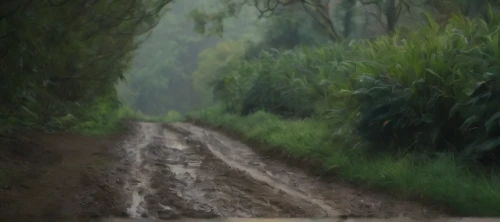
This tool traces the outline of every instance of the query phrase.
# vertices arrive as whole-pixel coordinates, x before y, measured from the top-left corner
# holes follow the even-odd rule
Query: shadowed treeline
[[[130,53],[136,48],[135,37],[149,31],[155,24],[164,11],[162,9],[172,0],[132,1],[99,1],[95,0],[83,1],[64,1],[43,0],[39,1],[2,1],[0,7],[0,135],[17,129],[56,130],[75,128],[83,129],[97,125],[105,127],[107,114],[118,107],[114,84],[123,78],[123,72],[127,69]]]

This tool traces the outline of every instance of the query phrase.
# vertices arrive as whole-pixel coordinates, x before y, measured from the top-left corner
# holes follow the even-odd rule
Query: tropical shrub
[[[337,127],[350,125],[356,128],[345,128],[344,133],[360,134],[372,142],[385,144],[374,146],[396,151],[407,150],[417,150],[429,152],[459,152],[468,158],[484,162],[496,161],[500,143],[500,106],[498,95],[498,79],[500,75],[500,40],[499,36],[500,20],[498,14],[490,10],[488,19],[470,18],[458,15],[453,16],[446,26],[441,26],[428,15],[425,25],[417,31],[399,32],[372,40],[358,40],[321,47],[298,48],[292,51],[278,53],[270,51],[255,59],[236,61],[225,70],[225,75],[216,87],[216,95],[243,115],[262,110],[288,117],[304,117],[313,116],[334,122],[332,131],[337,131]]]
[[[461,16],[454,16],[446,27],[441,27],[430,18],[426,27],[417,32],[381,38],[373,42],[361,42],[360,56],[364,59],[352,62],[355,72],[355,81],[351,81],[352,95],[359,103],[358,109],[361,115],[358,125],[360,132],[372,140],[378,140],[398,146],[387,146],[423,149],[463,151],[465,155],[476,160],[489,158],[498,151],[498,118],[495,114],[499,107],[496,87],[499,74],[499,45],[498,31],[500,27],[499,17],[491,11],[489,20],[472,19]]]

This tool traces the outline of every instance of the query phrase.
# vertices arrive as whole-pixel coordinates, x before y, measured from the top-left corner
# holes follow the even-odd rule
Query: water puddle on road
[[[186,175],[186,174],[193,178],[196,178],[196,169],[184,167],[179,165],[168,165],[169,169],[174,173],[180,175]]]
[[[180,150],[184,150],[188,148],[189,147],[185,144],[178,141],[179,140],[178,135],[166,129],[163,129],[163,134],[164,144],[169,148]]]
[[[211,153],[230,167],[236,169],[245,173],[254,179],[268,185],[281,192],[283,192],[302,201],[311,203],[322,209],[327,217],[333,217],[341,214],[331,206],[327,204],[322,200],[314,198],[314,197],[299,190],[293,188],[275,179],[272,172],[251,165],[263,166],[266,164],[253,162],[251,161],[257,157],[250,158],[253,153],[249,150],[244,150],[240,147],[237,149],[229,144],[225,144],[225,141],[213,134],[206,132],[202,129],[188,124],[182,124],[180,123],[172,126],[191,132],[195,137],[194,139],[204,144]]]

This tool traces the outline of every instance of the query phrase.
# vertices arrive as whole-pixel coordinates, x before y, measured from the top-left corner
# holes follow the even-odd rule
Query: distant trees
[[[438,0],[430,1],[427,2],[434,7],[443,14],[450,14],[454,13],[459,12],[466,16],[472,17],[479,16],[486,18],[487,16],[489,6],[493,7],[498,9],[500,6],[500,2],[496,0],[477,0],[473,1],[467,0]]]
[[[132,60],[130,69],[125,73],[126,81],[121,82],[118,88],[119,98],[124,104],[134,110],[149,115],[163,115],[172,110],[183,113],[193,109],[202,104],[202,96],[195,89],[192,74],[197,70],[198,55],[203,49],[213,47],[218,39],[214,36],[208,37],[199,35],[190,28],[192,21],[185,16],[196,4],[203,1],[184,0],[175,2],[168,13],[164,15],[153,31],[137,50]]]
[[[321,26],[325,34],[333,41],[339,41],[350,35],[352,31],[354,12],[356,8],[364,8],[365,16],[370,16],[382,24],[388,32],[394,31],[399,18],[402,13],[410,10],[410,7],[422,5],[424,1],[398,0],[345,0],[341,1],[323,0],[221,0],[222,10],[208,13],[201,10],[197,10],[193,11],[192,16],[195,20],[197,25],[195,29],[202,33],[214,34],[215,33],[219,34],[223,32],[222,22],[225,18],[237,15],[242,7],[253,7],[260,13],[259,17],[264,17],[268,18],[275,15],[280,15],[280,13],[287,10],[297,12],[301,11],[305,12]],[[339,19],[334,13],[340,9],[343,10],[344,17]]]
[[[288,8],[290,8],[295,11],[305,11],[322,26],[332,40],[340,40],[341,37],[334,25],[330,15],[330,8],[329,1],[319,0],[221,0],[221,11],[208,13],[201,10],[196,10],[192,12],[192,16],[196,22],[196,30],[201,33],[216,34],[221,34],[223,31],[223,27],[222,23],[225,18],[237,15],[240,10],[244,7],[254,7],[259,13],[259,18],[267,18],[284,11]]]
[[[289,9],[297,12],[301,11],[305,12],[319,24],[330,39],[334,41],[339,41],[351,35],[355,24],[353,21],[355,16],[366,17],[366,22],[369,24],[377,23],[382,26],[386,33],[392,33],[396,28],[402,16],[410,16],[416,8],[427,9],[436,9],[442,14],[448,14],[460,12],[467,16],[486,15],[488,5],[492,5],[496,7],[500,6],[499,1],[489,0],[468,1],[466,0],[344,0],[340,1],[326,0],[220,0],[220,10],[216,12],[208,12],[201,10],[196,10],[192,12],[192,16],[196,22],[196,30],[201,33],[210,34],[220,34],[224,31],[223,20],[229,17],[238,15],[242,8],[247,7],[252,7],[258,11],[261,18],[269,18]],[[336,12],[342,11],[343,16],[339,17]]]

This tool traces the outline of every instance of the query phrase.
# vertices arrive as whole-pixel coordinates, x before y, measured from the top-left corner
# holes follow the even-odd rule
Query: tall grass
[[[179,113],[175,111],[170,111],[166,114],[161,116],[149,116],[144,114],[140,112],[134,111],[128,107],[122,106],[120,108],[103,113],[94,113],[95,118],[89,120],[85,122],[79,122],[77,119],[74,125],[70,130],[78,133],[90,135],[104,135],[112,133],[117,133],[124,129],[123,122],[125,120],[129,120],[151,122],[160,122],[164,123],[171,122],[184,121],[184,116]]]
[[[500,158],[490,158],[499,155],[500,135],[500,105],[497,101],[500,97],[500,15],[490,10],[488,20],[472,19],[457,15],[451,18],[447,26],[441,26],[429,17],[419,30],[405,33],[399,32],[373,40],[358,40],[316,48],[298,48],[291,52],[265,52],[258,58],[251,60],[238,60],[226,68],[224,77],[215,86],[215,96],[224,102],[231,112],[245,115],[260,110],[291,118],[318,117],[322,119],[340,119],[345,124],[351,124],[360,134],[370,141],[383,143],[382,147],[399,152],[399,149],[437,151],[457,151],[475,161],[488,162],[500,162]]]
[[[13,138],[12,135],[26,131],[40,131],[47,132],[66,131],[88,135],[104,135],[118,133],[125,129],[123,123],[124,120],[129,120],[153,122],[167,122],[184,121],[183,115],[175,111],[169,111],[167,114],[159,116],[150,116],[134,110],[127,106],[121,105],[106,98],[98,99],[95,103],[90,106],[81,106],[80,110],[72,112],[68,110],[65,115],[51,117],[50,121],[44,122],[38,121],[38,117],[34,115],[32,119],[21,119],[13,117],[7,118],[0,118],[0,140],[4,139]]]

